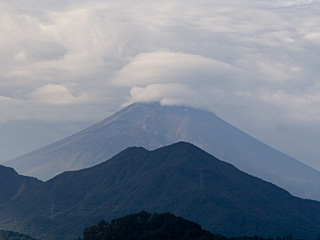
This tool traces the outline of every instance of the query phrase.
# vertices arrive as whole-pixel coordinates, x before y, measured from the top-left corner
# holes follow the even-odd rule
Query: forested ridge
[[[198,224],[180,217],[178,217],[171,213],[152,214],[144,211],[134,214],[130,214],[120,218],[113,220],[109,223],[103,220],[98,223],[87,228],[84,231],[82,240],[164,240],[162,239],[171,240],[293,240],[293,236],[289,235],[284,237],[268,238],[264,238],[257,236],[225,237],[221,235],[217,235],[205,230]]]
[[[5,167],[0,167],[1,172],[0,187],[6,194],[0,196],[0,227],[23,233],[40,240],[73,240],[82,236],[84,228],[103,219],[109,222],[120,217],[143,210],[154,213],[169,212],[199,224],[208,231],[226,236],[250,236],[257,235],[265,238],[289,235],[307,240],[316,240],[320,235],[320,203],[315,201],[300,199],[291,195],[286,191],[272,184],[242,172],[230,164],[220,160],[189,143],[181,142],[152,151],[139,147],[128,148],[107,161],[94,167],[72,172],[66,172],[46,182],[42,182],[35,179],[20,175],[11,168]]]
[[[243,240],[303,240],[301,239],[295,239],[291,234],[284,237],[264,238],[256,235],[252,236],[228,237],[221,235],[212,233],[203,229],[199,224],[185,219],[181,217],[178,217],[171,213],[154,213],[152,214],[145,211],[141,211],[134,214],[130,214],[120,218],[115,219],[110,222],[103,220],[100,221],[96,224],[88,227],[84,229],[83,236],[81,239],[79,236],[78,240],[165,240]],[[17,232],[0,230],[0,240],[37,240],[29,236]]]

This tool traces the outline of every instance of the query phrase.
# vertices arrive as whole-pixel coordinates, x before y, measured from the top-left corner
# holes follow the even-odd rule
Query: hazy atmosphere
[[[319,155],[320,129],[320,1],[312,0],[254,0],[231,1],[227,0],[182,0],[154,2],[141,0],[136,1],[80,0],[13,0],[9,2],[1,0],[0,5],[0,112],[0,163],[4,161],[64,137],[109,116],[130,102],[141,101],[160,101],[164,104],[182,104],[211,111],[245,132],[315,168],[320,169]]]

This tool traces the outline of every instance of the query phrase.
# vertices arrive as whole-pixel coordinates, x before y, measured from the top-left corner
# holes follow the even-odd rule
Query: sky
[[[181,104],[210,111],[254,137],[283,152],[311,166],[320,170],[320,29],[320,0],[176,0],[172,1],[121,0],[117,1],[105,0],[0,0],[0,163],[60,139],[102,120],[132,102],[159,101],[163,104]]]

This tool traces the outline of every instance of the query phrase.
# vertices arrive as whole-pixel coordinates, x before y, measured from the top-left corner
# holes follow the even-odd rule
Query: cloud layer
[[[261,1],[243,0],[235,2],[230,0],[204,1],[186,0],[152,2],[143,0],[133,1],[86,0],[50,1],[32,0],[28,1],[15,0],[0,3],[0,112],[0,123],[16,120],[48,121],[52,122],[97,121],[119,108],[123,104],[134,101],[160,101],[164,104],[184,104],[213,111],[227,120],[270,144],[314,165],[319,165],[316,158],[320,152],[313,149],[314,141],[319,139],[314,133],[320,133],[320,61],[319,57],[320,43],[320,2],[315,0],[281,0]],[[301,154],[298,148],[304,144],[305,148]],[[309,160],[302,159],[309,150]]]

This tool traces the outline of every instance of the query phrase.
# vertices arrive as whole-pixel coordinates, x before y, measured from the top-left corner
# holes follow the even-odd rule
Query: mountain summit
[[[76,134],[6,162],[5,165],[13,167],[21,174],[34,176],[43,180],[49,179],[62,172],[90,167],[103,162],[127,147],[134,146],[141,146],[147,149],[151,150],[180,141],[190,142],[200,147],[209,153],[222,160],[231,163],[241,170],[275,184],[287,190],[294,195],[305,198],[320,200],[320,172],[266,145],[224,121],[211,112],[180,106],[162,106],[157,103],[134,103],[106,119]]]
[[[265,237],[285,236],[291,233],[294,238],[315,239],[320,235],[320,203],[316,201],[305,200],[294,197],[282,189],[274,185],[240,171],[232,165],[217,159],[204,151],[189,143],[181,142],[152,151],[139,147],[131,147],[124,150],[109,160],[91,168],[63,173],[46,182],[32,182],[25,184],[26,177],[15,174],[11,168],[3,168],[3,172],[7,174],[9,182],[18,179],[17,187],[0,206],[0,228],[21,232],[40,240],[62,240],[77,239],[81,234],[84,227],[103,219],[107,221],[127,214],[144,210],[150,212],[170,212],[195,222],[213,233],[229,236],[258,235]],[[0,181],[0,190],[7,183]]]

